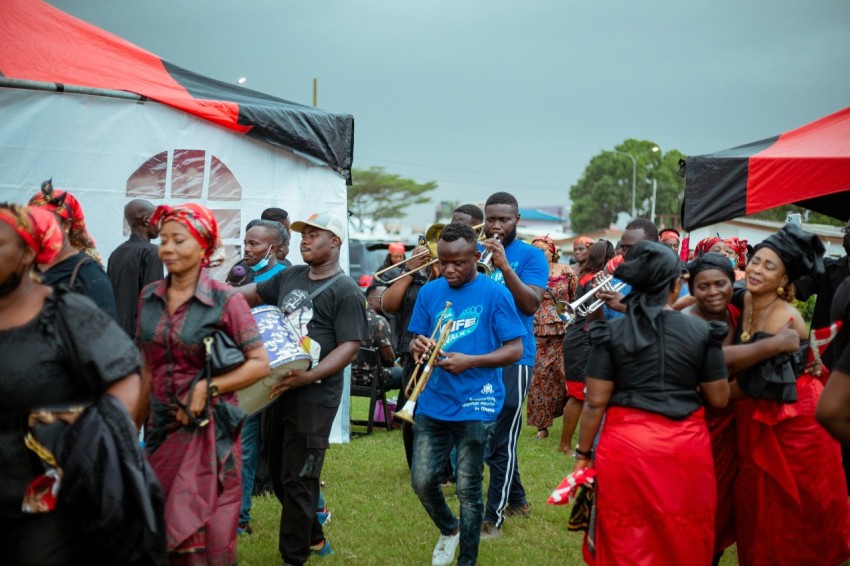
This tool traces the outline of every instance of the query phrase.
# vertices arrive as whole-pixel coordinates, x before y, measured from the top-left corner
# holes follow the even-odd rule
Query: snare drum
[[[268,354],[272,370],[270,374],[252,385],[238,391],[237,395],[239,407],[250,415],[256,414],[273,401],[269,396],[272,386],[291,370],[307,370],[311,365],[311,356],[299,345],[300,337],[287,321],[278,307],[264,305],[251,309]]]

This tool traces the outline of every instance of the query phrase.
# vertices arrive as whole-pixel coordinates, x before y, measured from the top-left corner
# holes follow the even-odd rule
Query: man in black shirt
[[[164,268],[158,256],[158,248],[149,242],[158,236],[158,229],[149,221],[156,207],[147,200],[137,199],[128,202],[124,209],[124,217],[130,229],[130,238],[114,250],[108,259],[107,272],[115,297],[116,313],[117,322],[131,338],[135,333],[140,291],[148,284],[163,278]]]
[[[362,293],[356,283],[342,272],[338,261],[345,230],[344,221],[334,214],[313,214],[308,220],[293,222],[292,229],[302,234],[300,250],[306,266],[294,266],[281,272],[268,281],[238,288],[252,306],[263,304],[278,305],[303,338],[313,358],[313,366],[308,370],[292,370],[272,388],[271,395],[280,398],[267,409],[262,427],[275,494],[282,503],[279,545],[284,564],[300,565],[306,562],[312,552],[322,555],[330,554],[330,549],[315,513],[319,495],[320,475],[332,425],[342,396],[344,367],[357,358],[362,341],[370,338]]]

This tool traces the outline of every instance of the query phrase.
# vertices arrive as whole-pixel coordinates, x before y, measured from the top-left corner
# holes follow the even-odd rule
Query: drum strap
[[[329,279],[319,287],[310,294],[304,301],[299,303],[296,307],[289,310],[284,311],[284,314],[288,316],[290,314],[308,302],[313,300],[324,291],[332,284],[341,277],[345,275],[344,271],[340,271]]]

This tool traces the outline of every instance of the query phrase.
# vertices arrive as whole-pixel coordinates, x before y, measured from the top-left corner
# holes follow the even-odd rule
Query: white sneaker
[[[450,566],[454,560],[455,553],[458,546],[460,533],[459,532],[453,535],[441,535],[434,549],[432,556],[432,566]]]

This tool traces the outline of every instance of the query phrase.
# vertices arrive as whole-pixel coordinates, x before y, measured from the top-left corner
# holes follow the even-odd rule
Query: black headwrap
[[[691,262],[686,265],[690,276],[689,281],[689,291],[692,296],[694,293],[694,282],[698,273],[707,270],[721,270],[729,279],[733,285],[735,281],[735,273],[730,261],[725,255],[714,252],[708,252],[694,258]]]
[[[789,281],[793,282],[803,275],[824,273],[823,256],[826,248],[817,236],[803,230],[794,223],[786,223],[781,230],[765,239],[754,248],[754,253],[763,247],[768,247],[779,255],[784,265]]]
[[[633,288],[623,300],[627,306],[627,312],[623,346],[628,353],[633,353],[652,343],[657,331],[655,321],[668,301],[668,294],[671,281],[680,276],[684,270],[682,262],[670,248],[657,242],[643,240],[631,247],[626,259],[614,272],[615,277],[630,284]]]

